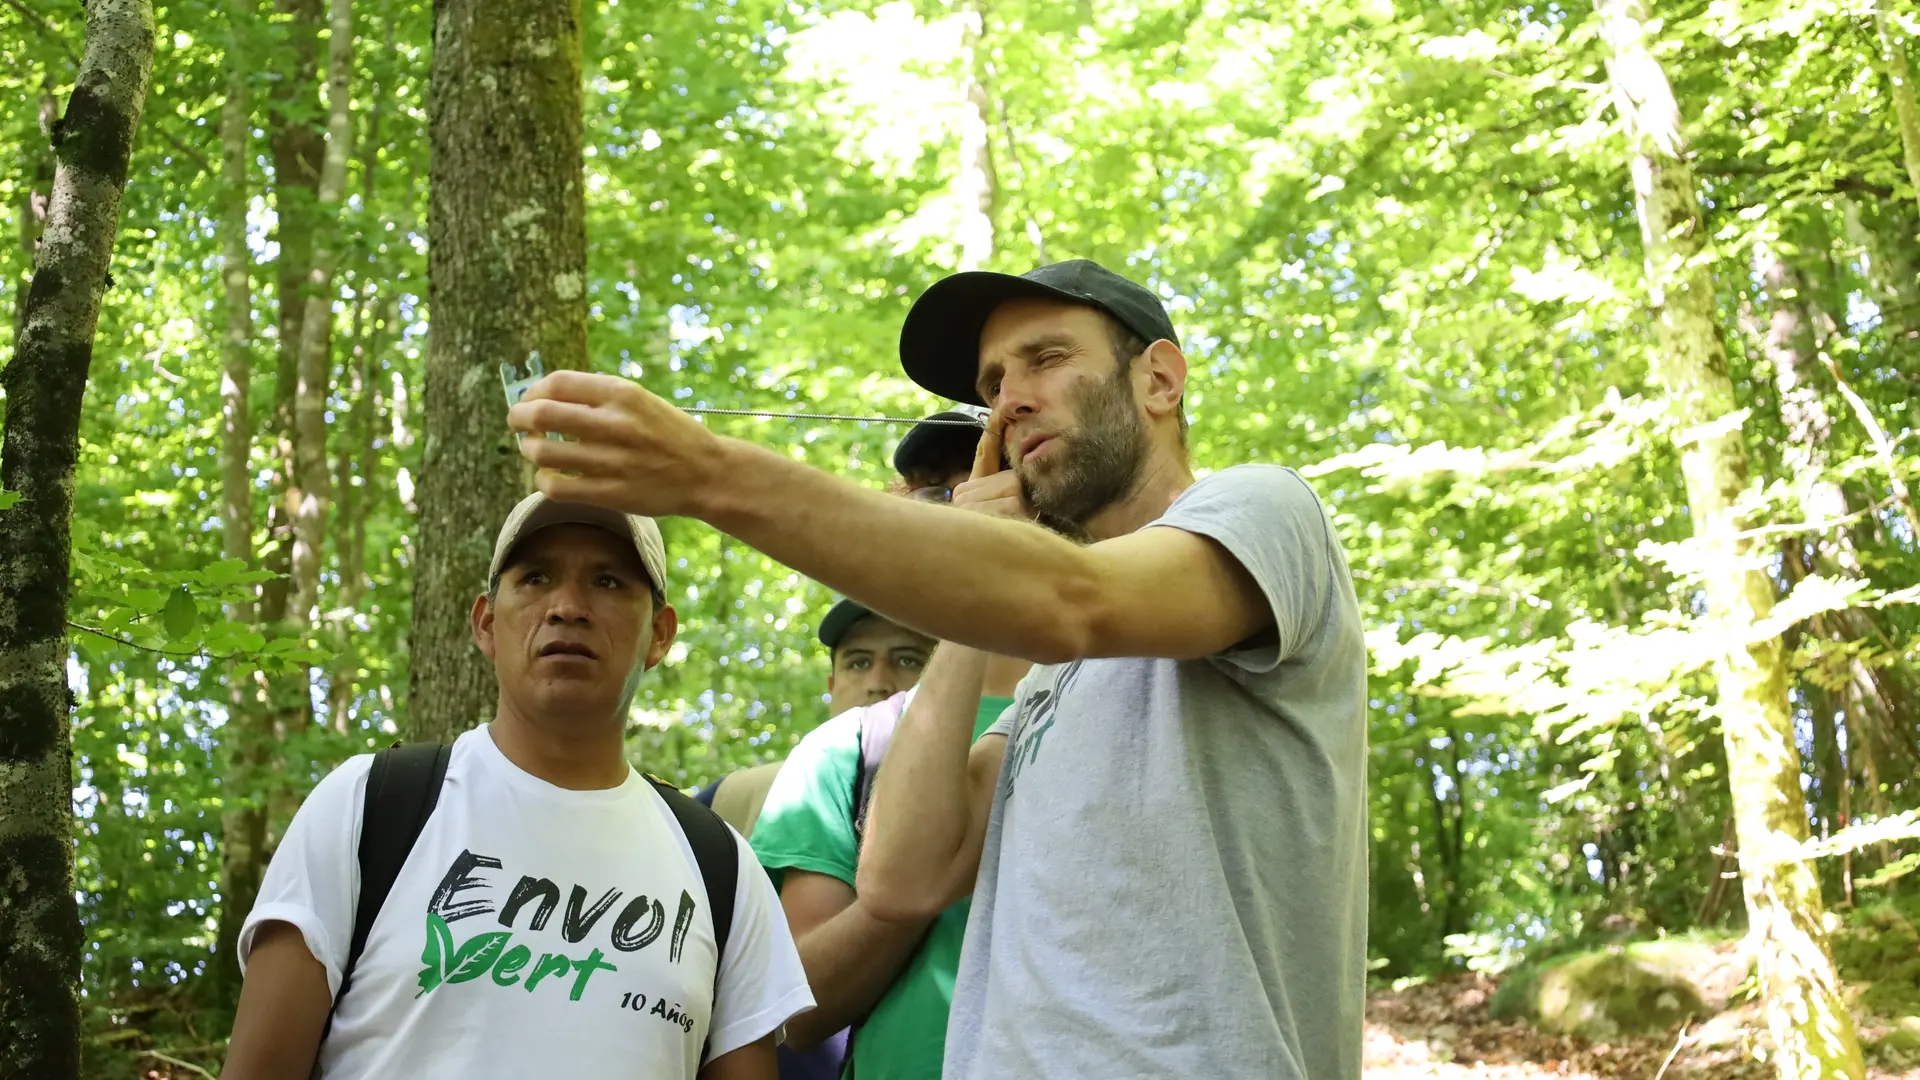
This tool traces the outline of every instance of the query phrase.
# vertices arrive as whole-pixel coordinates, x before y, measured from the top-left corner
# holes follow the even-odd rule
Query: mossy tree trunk
[[[93,0],[87,7],[85,48],[73,93],[55,130],[56,170],[19,338],[0,380],[7,394],[7,422],[0,446],[0,486],[19,495],[18,503],[0,513],[0,884],[0,1076],[71,1080],[79,1071],[78,986],[83,938],[73,889],[71,714],[73,702],[66,678],[73,497],[83,401],[132,148],[147,92],[156,43],[151,0]]]
[[[423,463],[417,493],[419,518],[409,698],[410,734],[417,739],[447,739],[492,715],[497,694],[492,672],[469,640],[468,614],[483,581],[497,528],[527,487],[522,461],[506,428],[498,370],[503,361],[522,363],[536,350],[547,370],[587,368],[582,130],[582,33],[579,0],[443,0],[435,6],[430,115],[429,295],[431,327],[426,360]]]
[[[1741,427],[1726,420],[1737,407],[1716,309],[1712,276],[1698,260],[1705,241],[1679,109],[1664,69],[1653,53],[1648,12],[1642,0],[1603,0],[1597,9],[1609,49],[1608,74],[1628,135],[1629,162],[1645,252],[1646,278],[1658,328],[1651,362],[1672,414],[1696,542],[1715,549],[1717,557],[1704,583],[1715,628],[1726,639],[1716,670],[1719,717],[1726,746],[1743,887],[1776,1068],[1786,1080],[1863,1076],[1862,1058],[1828,949],[1820,886],[1810,866],[1794,857],[1809,831],[1800,786],[1801,768],[1787,693],[1787,667],[1779,638],[1752,641],[1751,625],[1771,612],[1774,591],[1735,504],[1751,479]]]

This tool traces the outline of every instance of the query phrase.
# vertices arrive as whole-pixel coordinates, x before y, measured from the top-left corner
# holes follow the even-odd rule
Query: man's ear
[[[494,616],[492,603],[486,593],[477,596],[470,614],[470,623],[472,638],[481,651],[491,662],[495,657],[493,628]]]
[[[1183,398],[1188,372],[1187,361],[1180,349],[1170,341],[1161,339],[1156,341],[1142,354],[1140,374],[1144,377],[1144,385],[1140,387],[1139,397],[1150,415],[1155,418],[1176,414]]]
[[[654,613],[652,625],[652,635],[644,662],[644,669],[650,670],[661,662],[670,648],[677,633],[677,613],[670,604],[662,604]]]

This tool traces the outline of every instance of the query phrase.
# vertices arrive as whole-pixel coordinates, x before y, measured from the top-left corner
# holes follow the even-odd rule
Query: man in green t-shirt
[[[969,903],[960,899],[928,923],[906,925],[875,920],[861,906],[854,889],[858,851],[855,823],[866,709],[902,708],[912,689],[894,700],[843,712],[803,738],[778,772],[755,824],[750,844],[777,884],[818,1005],[788,1023],[787,1043],[808,1048],[854,1026],[844,1075],[861,1080],[939,1080],[948,1017]],[[980,428],[921,423],[903,440],[893,460],[909,497],[944,502],[969,475]],[[976,739],[1012,704],[1014,688],[1030,664],[1009,658],[995,658],[984,687],[975,727]],[[965,419],[955,412],[934,419]]]

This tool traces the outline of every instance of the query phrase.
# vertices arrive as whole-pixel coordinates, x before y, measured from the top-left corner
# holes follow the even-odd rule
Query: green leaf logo
[[[474,936],[461,945],[449,965],[450,970],[443,981],[449,985],[478,978],[490,969],[511,936],[511,932],[491,932]]]
[[[444,919],[431,911],[427,913],[426,938],[420,961],[426,966],[417,975],[421,989],[416,998],[423,996],[441,984],[444,978],[443,960],[454,951],[450,929]]]

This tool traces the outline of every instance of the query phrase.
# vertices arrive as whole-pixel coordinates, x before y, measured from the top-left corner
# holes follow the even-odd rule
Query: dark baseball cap
[[[843,598],[836,603],[822,620],[817,631],[818,640],[830,650],[836,649],[839,642],[855,624],[872,614],[871,610],[849,599]]]
[[[898,444],[892,458],[895,472],[903,476],[916,473],[944,475],[956,470],[970,470],[977,447],[984,430],[984,418],[971,412],[954,410],[937,413],[916,424]]]
[[[903,369],[918,385],[945,398],[973,405],[985,405],[976,387],[980,333],[992,312],[1008,299],[1039,298],[1089,306],[1109,314],[1148,343],[1164,339],[1179,345],[1177,335],[1162,303],[1151,291],[1087,259],[1048,264],[1018,276],[981,271],[954,274],[935,283],[916,300],[903,325],[900,347]]]

